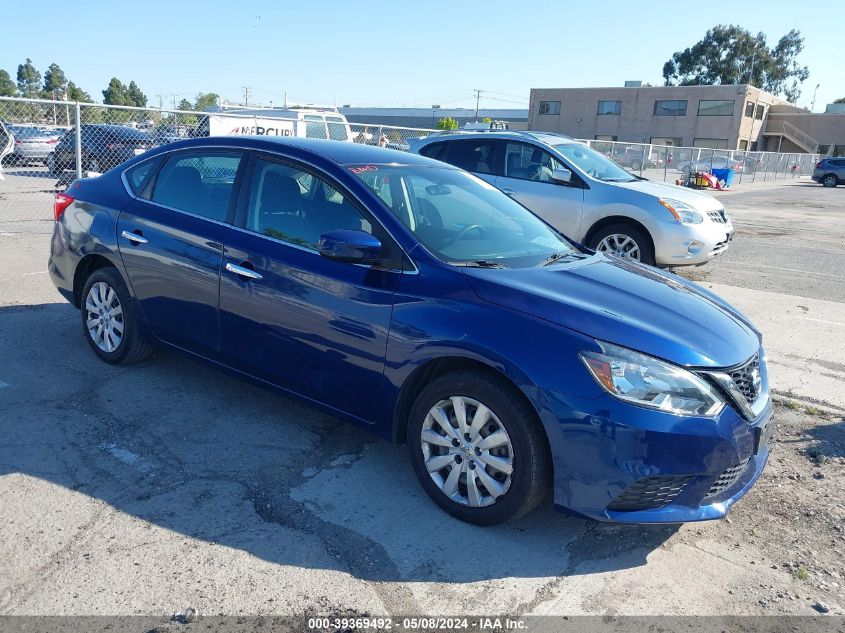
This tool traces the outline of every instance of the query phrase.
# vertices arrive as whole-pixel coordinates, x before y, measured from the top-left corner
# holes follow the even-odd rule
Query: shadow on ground
[[[0,433],[0,476],[19,472],[101,500],[124,513],[187,536],[246,551],[265,560],[284,565],[333,568],[366,580],[463,582],[512,577],[539,577],[593,573],[644,565],[647,555],[676,531],[676,527],[605,526],[552,511],[550,501],[529,516],[505,526],[482,528],[459,523],[439,510],[422,492],[406,459],[405,448],[374,439],[369,434],[275,392],[255,386],[183,356],[162,352],[140,365],[113,367],[96,360],[82,335],[78,312],[66,303],[0,308],[0,380],[9,385],[0,389]],[[328,555],[316,562],[291,534],[319,540]]]

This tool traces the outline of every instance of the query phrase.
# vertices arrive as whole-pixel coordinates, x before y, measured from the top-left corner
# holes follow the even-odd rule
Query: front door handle
[[[148,240],[139,233],[133,233],[123,229],[121,236],[136,245],[139,244],[147,244]]]
[[[252,269],[244,267],[228,262],[224,265],[226,270],[239,276],[240,277],[252,280],[259,280],[263,278],[261,274]]]

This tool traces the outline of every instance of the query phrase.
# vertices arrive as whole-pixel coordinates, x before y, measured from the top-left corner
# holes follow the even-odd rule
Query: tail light
[[[46,142],[46,143],[51,145],[58,144],[58,139],[51,139]]]
[[[108,150],[121,149],[125,147],[125,143],[108,143],[106,146]]]
[[[58,193],[55,195],[54,206],[54,220],[58,221],[66,209],[76,200],[71,196],[64,193]]]
[[[816,164],[816,168],[821,168],[823,163],[821,161]]]

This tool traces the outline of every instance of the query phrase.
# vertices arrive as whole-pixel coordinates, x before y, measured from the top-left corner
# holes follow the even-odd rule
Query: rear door
[[[156,175],[120,214],[117,229],[119,249],[133,292],[153,333],[163,341],[208,357],[215,357],[219,347],[218,304],[220,271],[223,255],[223,244],[233,219],[238,177],[244,163],[242,151],[195,149],[166,155]],[[131,169],[127,179],[132,187]]]
[[[267,155],[257,159],[248,179],[250,189],[241,195],[240,227],[226,244],[220,295],[222,359],[226,364],[367,421],[372,421],[377,404],[373,397],[380,388],[395,288],[402,274],[402,252],[381,227],[341,187],[306,166]],[[336,229],[371,231],[383,243],[384,263],[376,267],[339,262],[322,257],[316,249],[320,234]]]
[[[495,184],[495,167],[497,158],[496,151],[499,142],[492,138],[482,138],[454,140],[446,141],[443,150],[437,152],[437,159],[470,172],[491,184]]]
[[[554,169],[562,167],[572,170],[544,149],[531,144],[519,141],[503,141],[503,159],[494,184],[499,188],[563,233],[576,241],[581,239],[580,232],[585,190],[578,175],[573,171],[571,184],[552,181],[551,176]]]

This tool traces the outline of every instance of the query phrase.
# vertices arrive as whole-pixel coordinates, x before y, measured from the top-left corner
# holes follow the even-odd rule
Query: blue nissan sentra
[[[411,465],[428,496],[445,511],[469,523],[494,524],[521,516],[552,495],[555,506],[602,521],[660,523],[720,518],[751,488],[766,463],[773,411],[760,332],[741,313],[702,287],[637,262],[590,251],[563,236],[502,192],[471,174],[422,156],[352,143],[297,138],[225,137],[188,140],[151,150],[96,178],[78,180],[56,198],[48,272],[60,292],[81,311],[81,328],[94,353],[107,363],[131,363],[145,358],[156,345],[179,350],[247,378],[298,397],[394,442],[407,443]]]

